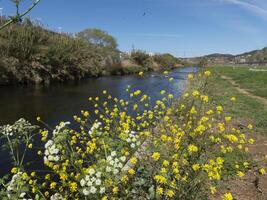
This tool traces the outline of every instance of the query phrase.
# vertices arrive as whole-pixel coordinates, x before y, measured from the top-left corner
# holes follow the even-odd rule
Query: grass
[[[255,127],[256,132],[263,134],[267,137],[267,108],[263,104],[252,98],[246,95],[239,93],[237,89],[227,81],[222,79],[220,76],[223,75],[228,76],[240,84],[240,86],[248,89],[256,95],[259,93],[262,97],[267,96],[267,87],[266,89],[267,81],[267,72],[253,72],[248,70],[248,68],[235,68],[235,69],[228,67],[211,67],[208,69],[214,73],[213,77],[210,82],[208,86],[208,91],[213,101],[222,105],[226,108],[229,114],[238,118],[242,121],[249,121],[253,123]],[[234,107],[229,99],[234,96],[238,99],[237,100]]]
[[[266,66],[261,66],[257,68],[260,69],[265,69],[266,71],[251,71],[249,67],[216,67],[211,69],[216,73],[232,78],[235,82],[239,84],[242,88],[247,90],[253,94],[262,97],[267,98],[267,68]]]

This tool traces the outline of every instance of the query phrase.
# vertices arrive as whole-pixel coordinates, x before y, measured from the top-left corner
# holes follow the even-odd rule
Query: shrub
[[[138,65],[143,67],[147,69],[153,68],[152,67],[153,60],[151,56],[145,52],[140,50],[135,50],[131,52],[131,60]]]
[[[181,64],[180,60],[176,58],[170,54],[158,54],[153,57],[154,61],[158,63],[159,64],[161,68],[165,69],[169,69],[174,68],[177,64]]]

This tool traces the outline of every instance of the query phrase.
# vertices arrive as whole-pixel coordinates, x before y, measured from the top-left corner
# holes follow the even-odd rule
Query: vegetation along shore
[[[169,54],[160,54],[152,56],[144,51],[134,49],[129,54],[118,51],[116,39],[104,31],[97,29],[87,29],[76,34],[57,33],[43,28],[40,24],[31,22],[27,19],[22,23],[18,23],[8,26],[0,32],[0,85],[19,84],[48,84],[52,82],[59,82],[80,80],[84,78],[108,75],[120,75],[137,73],[141,71],[159,71],[176,67],[183,66],[183,62],[179,59]],[[5,23],[4,18],[0,22]]]

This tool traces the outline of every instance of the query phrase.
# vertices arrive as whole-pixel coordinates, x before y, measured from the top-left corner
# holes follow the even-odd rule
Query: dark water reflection
[[[89,95],[93,97],[98,96],[101,98],[103,90],[107,90],[114,97],[126,99],[128,95],[125,91],[127,85],[131,85],[135,89],[139,89],[144,93],[151,96],[153,102],[153,100],[160,98],[160,90],[164,89],[173,93],[175,97],[180,96],[183,91],[188,73],[197,71],[198,68],[190,67],[176,69],[169,73],[174,79],[173,83],[169,83],[168,79],[161,74],[157,73],[146,73],[144,78],[134,75],[119,77],[108,77],[92,78],[78,83],[74,83],[55,85],[48,87],[17,87],[13,86],[7,87],[0,87],[0,125],[6,124],[10,124],[22,117],[33,123],[36,123],[36,116],[41,116],[42,120],[52,126],[56,125],[59,121],[71,121],[73,115],[80,113],[80,110],[87,110],[92,112],[94,110],[93,105],[89,104],[88,99]],[[0,155],[0,160],[1,169],[0,176],[10,168],[10,162],[6,153],[2,152]],[[29,158],[32,159],[31,155]]]
[[[147,73],[143,79],[135,75],[125,76],[121,77],[117,76],[111,77],[102,77],[83,81],[79,83],[75,83],[55,85],[48,87],[17,87],[13,86],[7,87],[0,87],[0,125],[11,123],[23,117],[35,124],[36,120],[36,116],[41,116],[44,121],[51,125],[54,125],[60,121],[69,120],[71,119],[73,115],[79,113],[82,108],[89,111],[93,110],[92,104],[90,106],[87,100],[89,96],[98,96],[101,98],[103,90],[107,89],[114,97],[121,98],[127,98],[127,94],[125,90],[128,84],[133,88],[142,90],[142,92],[147,94],[152,97],[152,100],[160,97],[159,93],[161,89],[169,90],[174,93],[176,97],[180,95],[184,87],[186,77],[188,73],[196,71],[198,69],[191,67],[175,69],[170,74],[174,79],[173,83],[170,84],[166,78],[162,74],[152,73]]]

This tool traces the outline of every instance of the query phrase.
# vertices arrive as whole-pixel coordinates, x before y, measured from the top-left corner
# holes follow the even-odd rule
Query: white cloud
[[[245,1],[239,0],[221,0],[219,1],[224,2],[234,4],[244,8],[245,9],[259,16],[267,21],[267,10],[263,8],[258,5],[250,3]]]

